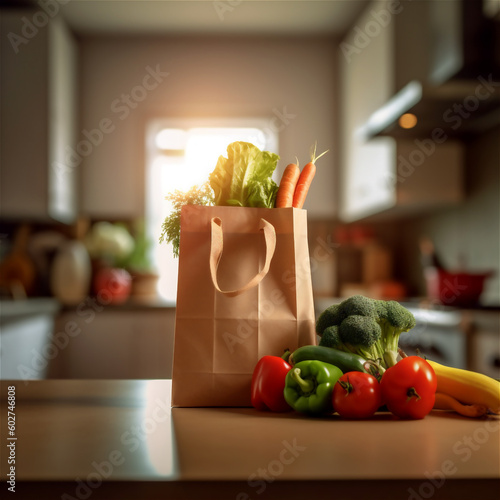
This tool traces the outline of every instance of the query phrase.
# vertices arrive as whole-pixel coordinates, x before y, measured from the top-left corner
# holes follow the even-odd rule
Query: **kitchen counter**
[[[30,298],[14,300],[15,299],[0,299],[0,320],[10,320],[38,314],[55,314],[60,310],[61,306],[57,299],[49,297],[37,297],[35,298]]]
[[[500,419],[497,415],[475,420],[436,410],[421,421],[399,421],[386,412],[365,421],[346,421],[334,416],[327,418],[308,418],[296,413],[274,414],[247,408],[170,408],[171,381],[44,380],[28,382],[2,381],[2,450],[1,467],[2,489],[8,488],[7,473],[8,444],[15,443],[15,489],[21,498],[90,498],[94,499],[131,498],[208,498],[246,500],[256,498],[274,498],[301,499],[315,495],[319,498],[356,498],[363,495],[372,499],[480,499],[497,499],[500,485]],[[15,442],[7,434],[7,398],[9,386],[15,386]]]

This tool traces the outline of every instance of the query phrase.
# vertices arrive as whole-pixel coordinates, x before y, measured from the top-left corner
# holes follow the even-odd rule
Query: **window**
[[[213,120],[196,120],[156,120],[150,123],[147,129],[146,137],[146,227],[149,236],[154,243],[151,257],[159,275],[158,290],[160,297],[169,301],[175,301],[177,288],[178,259],[174,258],[171,245],[158,242],[162,223],[171,210],[171,206],[165,199],[166,194],[177,189],[183,191],[207,181],[209,175],[213,170],[220,155],[226,156],[227,145],[235,141],[243,141],[250,142],[261,149],[278,153],[278,141],[277,134],[269,129],[269,119]]]

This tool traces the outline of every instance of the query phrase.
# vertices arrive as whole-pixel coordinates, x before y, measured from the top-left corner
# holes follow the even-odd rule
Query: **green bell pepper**
[[[287,374],[285,381],[284,397],[286,401],[291,407],[297,411],[310,414],[321,414],[332,410],[332,395],[333,389],[337,381],[342,375],[342,371],[337,367],[329,363],[316,360],[306,360],[296,363],[294,366]]]

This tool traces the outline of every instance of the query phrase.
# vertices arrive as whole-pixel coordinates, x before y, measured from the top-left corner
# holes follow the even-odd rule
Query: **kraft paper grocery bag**
[[[172,406],[188,407],[197,406],[221,406],[238,407],[251,406],[250,397],[251,377],[256,364],[263,355],[281,356],[285,350],[316,343],[315,322],[307,232],[307,211],[293,208],[258,208],[186,205],[182,209],[172,387]]]

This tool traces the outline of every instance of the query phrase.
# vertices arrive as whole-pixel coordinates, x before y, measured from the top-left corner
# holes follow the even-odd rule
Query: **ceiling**
[[[222,35],[228,34],[255,35],[321,35],[340,36],[345,33],[369,0],[225,0],[221,1],[205,0],[72,0],[60,6],[62,14],[75,32],[84,35],[107,34],[203,34]]]

